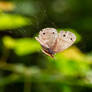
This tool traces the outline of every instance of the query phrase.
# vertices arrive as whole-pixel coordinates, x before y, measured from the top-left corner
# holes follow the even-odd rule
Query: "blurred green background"
[[[75,92],[91,92],[92,90],[92,1],[90,0],[0,0],[0,92]],[[66,30],[74,32],[77,37],[77,40],[73,46],[63,52],[59,53],[55,55],[55,59],[53,59],[41,52],[41,48],[39,43],[35,40],[35,36],[37,36],[40,30],[47,27],[51,27],[55,28],[59,31],[60,30]]]

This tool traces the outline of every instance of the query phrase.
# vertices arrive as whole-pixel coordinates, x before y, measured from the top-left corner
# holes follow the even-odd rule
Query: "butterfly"
[[[34,38],[40,43],[40,44],[42,48],[42,52],[49,56],[54,57],[54,53],[55,54],[64,50],[71,46],[75,41],[76,39],[76,37],[74,33],[67,31],[60,31],[59,34],[55,28],[45,28],[43,29],[39,32],[39,36]]]

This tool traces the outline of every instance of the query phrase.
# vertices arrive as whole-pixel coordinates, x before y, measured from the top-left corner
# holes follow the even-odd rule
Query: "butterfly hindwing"
[[[60,31],[59,35],[58,36],[55,48],[52,50],[57,53],[58,52],[60,52],[66,49],[72,45],[75,41],[76,40],[76,36],[71,32],[67,31]]]

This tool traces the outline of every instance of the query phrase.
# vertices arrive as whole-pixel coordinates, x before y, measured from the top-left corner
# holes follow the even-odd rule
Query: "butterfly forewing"
[[[56,30],[57,29],[51,28],[44,28],[46,29],[41,29],[43,30],[39,32],[39,37],[36,37],[36,41],[37,39],[40,43],[40,44],[52,49],[55,43],[58,36],[58,34]]]

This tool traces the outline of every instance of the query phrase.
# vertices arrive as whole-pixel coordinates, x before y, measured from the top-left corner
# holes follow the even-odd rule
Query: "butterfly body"
[[[54,56],[54,54],[62,51],[66,49],[72,45],[75,41],[76,40],[76,36],[71,32],[67,31],[61,31],[58,33],[56,29],[52,28],[44,28],[46,29],[41,29],[43,30],[39,32],[39,36],[37,37],[35,37],[37,41],[41,44],[42,48],[42,51],[46,54],[52,57]]]
[[[55,52],[49,48],[47,48],[43,46],[42,47],[42,52],[51,57],[54,57]]]

